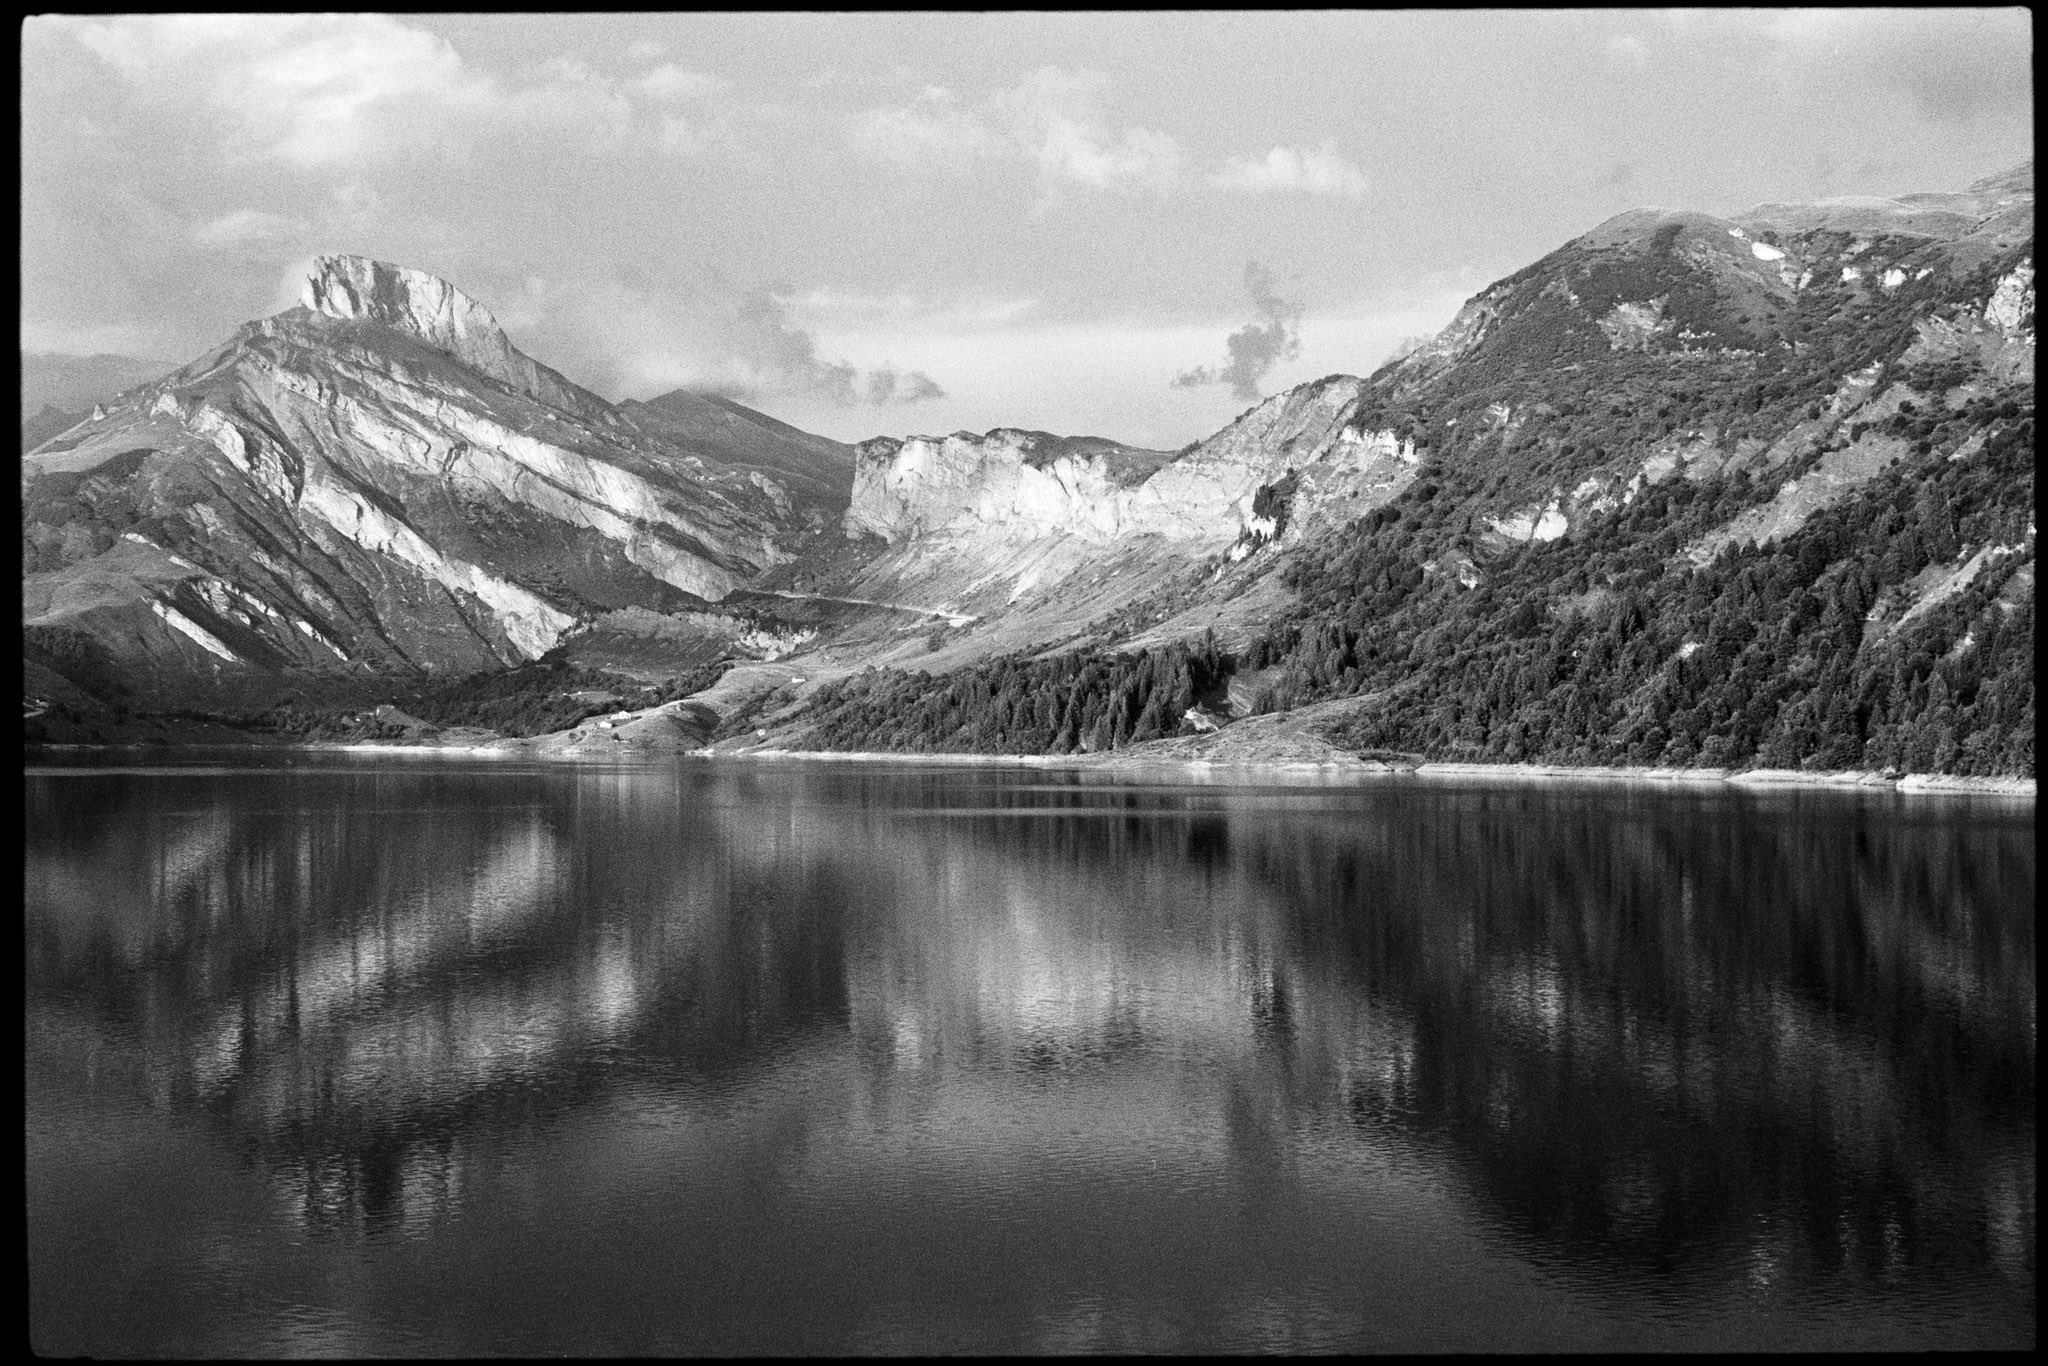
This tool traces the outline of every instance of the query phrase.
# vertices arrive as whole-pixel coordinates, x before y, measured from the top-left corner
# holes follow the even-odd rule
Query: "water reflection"
[[[2032,808],[1915,806],[1887,795],[1478,789],[1414,781],[1318,792],[1133,785],[1020,772],[810,767],[347,766],[318,769],[31,776],[26,946],[34,1241],[60,1216],[89,1224],[101,1194],[66,1186],[36,1127],[116,1116],[198,1123],[204,1146],[262,1173],[270,1220],[306,1245],[485,1249],[504,1286],[408,1317],[402,1288],[344,1300],[378,1332],[311,1305],[230,1352],[314,1336],[386,1350],[1132,1350],[1688,1343],[1655,1335],[1734,1312],[1762,1345],[1916,1329],[1925,1345],[2031,1344],[2035,1266]],[[37,1282],[38,1346],[100,1345],[68,1316],[90,1284]],[[797,1264],[828,1280],[787,1330],[747,1318],[790,1311],[765,1285]],[[523,1278],[586,1274],[605,1284],[542,1312],[515,1299]],[[696,1307],[649,1309],[648,1265],[697,1279]],[[1430,1285],[1464,1285],[1501,1319],[1468,1321]],[[546,1252],[506,1238],[504,1220],[549,1227]],[[1578,1314],[1549,1338],[1518,1304]],[[721,1248],[719,1270],[678,1262],[682,1245]],[[1488,1268],[1501,1256],[1545,1279],[1540,1290]],[[232,1251],[264,1236],[245,1222],[216,1233]]]

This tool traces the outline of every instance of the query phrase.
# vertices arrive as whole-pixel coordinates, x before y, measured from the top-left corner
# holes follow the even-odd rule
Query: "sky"
[[[1618,212],[1645,205],[1732,214],[1759,202],[1956,189],[2032,156],[2031,15],[2020,9],[1190,13],[38,16],[22,26],[22,348],[190,360],[249,320],[289,307],[314,253],[359,253],[440,274],[491,309],[521,349],[611,399],[645,398],[683,387],[719,392],[841,440],[1017,426],[1173,449],[1215,431],[1262,396],[1329,373],[1368,374],[1406,342],[1444,327],[1463,300]]]

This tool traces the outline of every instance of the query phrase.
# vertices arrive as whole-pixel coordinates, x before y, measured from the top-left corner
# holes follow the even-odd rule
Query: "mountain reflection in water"
[[[32,1331],[41,1350],[160,1353],[1322,1349],[1625,1346],[2031,1346],[2035,1332],[2033,809],[1875,794],[1594,787],[1486,788],[1410,779],[1320,791],[1126,783],[1043,771],[693,764],[633,768],[300,759],[294,767],[32,770],[28,780],[27,1011]]]

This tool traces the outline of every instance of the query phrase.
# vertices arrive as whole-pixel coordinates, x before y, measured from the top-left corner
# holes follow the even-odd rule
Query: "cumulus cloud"
[[[1223,188],[1254,193],[1297,192],[1326,196],[1363,197],[1368,187],[1363,172],[1338,154],[1332,141],[1325,141],[1320,148],[1304,152],[1285,146],[1275,146],[1262,159],[1231,158],[1223,168],[1211,177],[1211,183]]]
[[[866,400],[872,406],[905,405],[947,397],[945,390],[921,370],[900,374],[891,366],[885,364],[870,371],[866,386]]]
[[[224,121],[224,149],[314,166],[361,151],[375,113],[396,108],[449,110],[471,105],[490,93],[444,40],[387,16],[213,15],[130,15],[63,20],[78,41],[118,71],[141,100],[152,102],[197,97]],[[421,131],[431,134],[446,120],[428,121]]]
[[[1028,76],[998,101],[1009,112],[1013,139],[1035,159],[1045,182],[1069,181],[1099,187],[1129,184],[1160,188],[1172,184],[1184,158],[1172,137],[1141,127],[1130,127],[1117,134],[1104,127],[1099,108],[1109,83],[1101,74],[1044,67]]]
[[[562,56],[541,63],[515,81],[474,68],[443,38],[388,15],[126,15],[51,19],[121,76],[131,97],[145,106],[199,106],[212,130],[215,154],[229,161],[274,161],[310,170],[351,163],[435,154],[457,155],[509,139],[547,138],[590,147],[637,145],[692,150],[697,140],[679,135],[677,106],[725,93],[724,82],[668,64],[623,80]]]
[[[1281,297],[1273,274],[1255,260],[1247,262],[1243,279],[1258,318],[1225,339],[1230,361],[1219,367],[1198,367],[1182,373],[1171,382],[1174,388],[1188,388],[1227,383],[1236,398],[1249,402],[1260,397],[1260,383],[1277,362],[1294,358],[1301,350],[1300,325],[1304,305]]]
[[[814,332],[792,314],[786,291],[768,287],[742,288],[705,268],[672,270],[662,265],[617,268],[593,263],[581,273],[460,285],[489,305],[516,339],[546,339],[540,358],[606,396],[648,398],[677,388],[716,394],[758,406],[795,405],[812,409],[898,406],[946,397],[944,388],[923,371],[880,365],[864,372],[847,360],[828,357]]]
[[[928,86],[907,104],[868,109],[853,116],[848,129],[856,146],[868,154],[912,169],[961,167],[979,160],[1007,160],[1035,165],[1043,185],[1076,184],[1098,188],[1165,188],[1176,181],[1185,158],[1171,136],[1140,126],[1111,129],[1101,112],[1109,81],[1099,74],[1045,66],[977,104],[967,105],[943,87]]]
[[[944,396],[944,390],[923,371],[900,375],[890,366],[877,367],[863,378],[849,362],[823,360],[816,337],[791,318],[781,299],[768,288],[756,288],[741,295],[721,338],[725,364],[739,367],[742,376],[717,386],[735,398],[792,398],[847,407],[863,402],[875,406],[912,403]]]
[[[928,86],[907,105],[870,109],[853,116],[850,131],[857,147],[871,155],[913,169],[935,166],[960,166],[976,158],[1004,153],[1007,144],[977,114],[962,107],[953,93],[941,86]]]
[[[819,356],[816,337],[790,320],[781,302],[767,288],[757,288],[742,294],[730,316],[732,324],[726,336],[729,359],[752,372],[752,385],[767,392],[849,406],[858,400],[856,368],[844,362],[826,362]]]

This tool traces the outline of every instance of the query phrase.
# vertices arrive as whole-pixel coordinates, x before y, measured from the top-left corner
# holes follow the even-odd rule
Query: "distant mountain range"
[[[397,701],[407,735],[462,721],[523,734],[509,707],[565,726],[580,692],[623,712],[556,737],[567,748],[697,744],[1063,752],[1130,747],[1212,757],[1277,744],[1494,761],[1854,768],[2032,774],[2033,198],[2031,163],[1957,193],[1763,206],[1734,218],[1641,209],[1610,220],[1475,296],[1441,335],[1368,377],[1332,376],[1272,397],[1182,453],[1013,429],[837,444],[720,398],[684,393],[614,406],[517,352],[484,308],[441,280],[360,257],[321,258],[300,307],[249,325],[219,349],[46,438],[23,458],[24,624],[33,737],[129,734],[150,711],[195,710],[274,733],[376,733],[359,705]]]
[[[161,377],[176,368],[176,364],[109,354],[86,356],[23,352],[21,359],[22,411],[24,418],[47,407],[67,411],[89,411],[93,405],[112,399],[125,390]]]
[[[127,389],[160,377],[177,367],[172,364],[108,354],[81,357],[60,354],[23,352],[21,359],[21,386],[24,452],[84,420],[95,406],[111,400]]]

